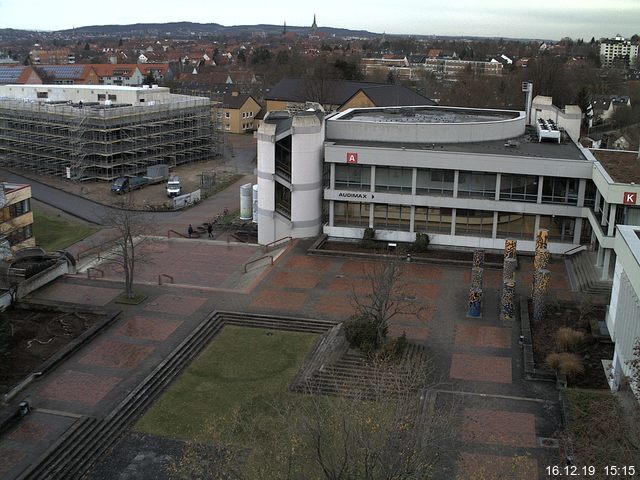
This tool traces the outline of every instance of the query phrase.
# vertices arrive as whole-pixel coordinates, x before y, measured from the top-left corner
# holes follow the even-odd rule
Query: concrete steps
[[[190,363],[227,324],[249,327],[315,333],[323,333],[335,326],[335,322],[299,318],[258,315],[230,312],[216,312],[204,321],[186,338],[133,390],[102,420],[91,417],[82,417],[70,429],[35,462],[18,476],[18,480],[57,480],[81,478],[106,451],[147,409],[173,380],[177,378]]]
[[[600,295],[610,295],[612,286],[612,282],[608,280],[601,280],[599,275],[592,263],[590,252],[582,251],[567,257],[566,261],[567,265],[572,271],[576,284],[576,290],[584,293]]]

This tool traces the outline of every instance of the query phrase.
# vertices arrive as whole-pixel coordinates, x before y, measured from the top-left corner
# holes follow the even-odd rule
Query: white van
[[[177,176],[171,176],[168,181],[166,191],[167,189],[167,196],[171,198],[181,195],[181,189],[180,178]]]

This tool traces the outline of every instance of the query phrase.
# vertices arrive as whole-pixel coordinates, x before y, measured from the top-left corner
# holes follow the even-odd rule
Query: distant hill
[[[257,32],[263,32],[267,34],[277,34],[282,32],[284,26],[267,24],[226,26],[215,23],[208,23],[204,24],[192,22],[174,22],[170,23],[140,23],[128,25],[102,25],[86,26],[55,32],[61,34],[91,35],[100,36],[127,36],[144,34],[158,36],[166,35],[171,36],[227,35],[251,34]],[[374,37],[378,34],[362,30],[353,30],[341,28],[321,27],[317,30],[328,36],[351,37]],[[286,25],[288,31],[306,35],[311,32],[311,27],[295,26]]]

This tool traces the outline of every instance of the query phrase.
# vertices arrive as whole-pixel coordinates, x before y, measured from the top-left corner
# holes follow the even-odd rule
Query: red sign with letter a
[[[347,152],[347,163],[350,164],[357,164],[358,162],[358,153]]]
[[[628,205],[635,205],[637,202],[637,193],[635,192],[624,192],[623,204]]]

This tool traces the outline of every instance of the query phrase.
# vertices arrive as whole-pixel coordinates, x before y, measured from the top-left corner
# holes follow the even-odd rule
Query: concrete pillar
[[[612,250],[610,249],[603,249],[604,251],[604,256],[602,266],[601,280],[609,280],[609,271],[611,255]]]
[[[502,174],[498,173],[496,175],[496,190],[494,199],[497,201],[501,200],[500,199],[500,191],[501,179],[501,175]],[[495,235],[492,237],[495,238]]]
[[[335,189],[335,163],[330,163],[330,189],[333,190]]]
[[[376,166],[374,165],[372,165],[370,170],[371,170],[370,188],[370,192],[375,192],[376,174]]]
[[[415,230],[415,206],[412,205],[411,207],[410,216],[410,232],[414,232]],[[414,186],[415,188],[415,184],[414,182]]]
[[[453,194],[453,198],[457,198],[458,196],[458,190],[459,174],[459,170],[455,170],[454,173],[454,181]]]
[[[369,209],[370,210],[369,215],[369,228],[373,228],[374,226],[374,212],[375,204],[371,203]]]
[[[412,171],[412,194],[413,196],[417,195],[417,168],[413,168]]]
[[[575,221],[575,226],[574,230],[573,243],[576,244],[580,244],[581,242],[581,235],[583,220],[581,217],[577,217]]]
[[[599,206],[601,198],[601,194],[599,190],[596,187],[596,190],[594,202],[594,211],[596,214],[599,210]]]
[[[538,204],[542,204],[543,187],[544,180],[544,176],[539,176],[538,183],[537,202]]]
[[[596,266],[602,266],[604,258],[604,251],[605,249],[601,246],[603,245],[599,245],[597,253],[596,262]]]
[[[609,209],[609,205],[605,200],[603,204],[603,205],[601,221],[601,225],[603,226],[607,225],[608,219]]]
[[[615,232],[615,220],[616,216],[617,206],[616,204],[611,204],[609,210],[609,220],[608,227],[607,236],[614,236]]]
[[[492,237],[493,239],[497,238],[497,230],[498,226],[499,214],[497,211],[494,211],[493,214]]]
[[[577,206],[581,207],[584,206],[585,199],[586,193],[586,179],[581,179],[579,180],[578,191]]]
[[[456,213],[456,209],[452,209],[451,220],[450,234],[453,236],[455,235],[455,231]]]

